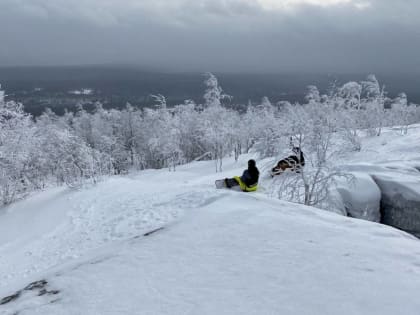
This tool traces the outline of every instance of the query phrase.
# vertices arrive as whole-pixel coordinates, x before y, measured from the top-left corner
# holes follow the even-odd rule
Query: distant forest
[[[70,111],[75,111],[78,103],[82,103],[86,110],[93,110],[97,101],[101,102],[105,108],[124,108],[128,102],[135,107],[148,107],[153,106],[154,102],[151,95],[161,94],[165,96],[168,106],[182,104],[185,100],[190,99],[198,103],[202,102],[202,96],[204,76],[202,73],[169,73],[152,71],[126,66],[117,67],[105,66],[82,66],[78,67],[14,67],[0,68],[0,82],[7,91],[8,98],[23,103],[26,112],[38,116],[48,107],[61,116],[66,109]],[[258,104],[265,95],[273,103],[285,100],[292,102],[303,102],[309,85],[315,85],[323,92],[327,92],[332,85],[339,85],[352,80],[357,81],[366,77],[365,73],[353,74],[231,74],[216,73],[225,93],[235,96],[224,105],[238,109],[245,109],[249,103]],[[420,104],[420,88],[415,84],[420,80],[420,75],[386,74],[377,74],[378,79],[385,85],[390,97],[395,97],[401,91],[406,93],[410,102]]]

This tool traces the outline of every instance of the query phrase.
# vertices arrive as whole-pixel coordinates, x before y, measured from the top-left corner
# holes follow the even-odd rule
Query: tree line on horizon
[[[397,126],[400,133],[407,134],[409,125],[420,121],[420,107],[409,103],[404,92],[394,99],[388,98],[384,89],[374,75],[369,75],[364,81],[347,83],[341,86],[332,86],[326,94],[321,94],[315,86],[309,86],[304,104],[283,101],[274,104],[265,96],[258,105],[248,105],[246,111],[242,112],[222,106],[222,100],[231,97],[224,93],[215,76],[208,72],[205,82],[204,102],[200,105],[188,99],[182,104],[171,107],[167,106],[165,96],[154,95],[154,107],[138,109],[128,104],[124,109],[104,109],[101,103],[96,103],[94,111],[89,113],[80,105],[76,112],[67,112],[60,117],[47,108],[43,114],[36,118],[25,112],[22,103],[4,100],[4,92],[0,91],[0,204],[6,205],[32,192],[46,187],[65,184],[71,187],[79,187],[85,183],[95,183],[103,177],[135,170],[167,168],[174,171],[178,165],[201,159],[214,160],[216,171],[222,171],[224,158],[231,154],[237,159],[243,153],[258,152],[261,157],[277,157],[292,143],[302,148],[311,157],[314,169],[324,169],[328,166],[329,156],[339,145],[341,150],[361,150],[361,135],[380,136],[384,127]],[[314,205],[319,198],[308,201],[306,195],[304,203]],[[338,137],[340,141],[332,141]]]

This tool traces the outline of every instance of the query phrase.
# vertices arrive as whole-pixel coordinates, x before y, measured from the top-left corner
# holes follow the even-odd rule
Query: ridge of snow
[[[225,172],[215,174],[213,162],[195,162],[178,168],[175,173],[164,170],[151,170],[124,177],[115,177],[78,192],[61,188],[48,190],[0,210],[0,299],[20,290],[33,281],[46,279],[51,288],[61,292],[53,296],[26,293],[14,301],[0,306],[0,314],[141,314],[382,314],[417,314],[420,307],[417,291],[420,285],[420,241],[413,236],[387,226],[341,216],[321,210],[268,198],[263,191],[269,180],[262,180],[262,192],[246,193],[214,189],[214,180],[240,174],[249,156],[244,155],[237,164],[231,159],[224,161]],[[414,136],[393,142],[390,135],[388,146],[371,145],[369,149],[387,151],[390,160],[402,157],[401,150],[417,141]],[[363,155],[378,159],[378,154],[362,152],[354,154],[354,159],[360,161]],[[165,228],[147,236],[143,234],[161,227]]]

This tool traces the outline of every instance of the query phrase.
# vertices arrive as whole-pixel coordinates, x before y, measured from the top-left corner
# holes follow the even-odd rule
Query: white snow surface
[[[242,156],[239,163],[229,159],[224,162],[224,173],[215,174],[213,162],[197,162],[178,168],[175,173],[164,170],[151,170],[124,177],[115,177],[79,191],[60,188],[47,190],[0,210],[0,300],[36,280],[47,279],[49,290],[60,290],[58,294],[39,295],[35,292],[25,291],[15,300],[0,306],[0,314],[223,314],[318,314],[322,315],[353,314],[419,314],[420,304],[418,293],[420,286],[420,241],[411,235],[384,225],[345,217],[329,212],[272,199],[264,193],[270,179],[262,180],[260,192],[248,193],[214,189],[214,180],[240,174],[250,156]],[[369,140],[369,149],[349,156],[346,162],[350,165],[356,161],[368,169],[381,168],[391,164],[415,169],[420,153],[418,141],[414,132],[405,137],[392,134]],[[161,228],[148,236],[143,234]]]
[[[363,219],[375,222],[380,222],[380,213],[381,191],[375,182],[369,174],[358,172],[352,172],[353,178],[349,181],[342,179],[338,184],[336,189],[340,194],[341,199],[349,216],[361,219]]]
[[[73,90],[68,92],[69,94],[78,95],[92,95],[94,91],[92,90],[94,89],[85,88],[84,89],[78,90]]]

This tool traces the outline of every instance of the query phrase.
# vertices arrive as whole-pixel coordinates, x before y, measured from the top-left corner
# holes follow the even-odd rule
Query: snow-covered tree
[[[284,128],[283,120],[278,118],[278,111],[267,98],[263,98],[260,105],[254,106],[248,106],[245,116],[246,127],[248,132],[245,134],[253,141],[247,144],[249,152],[249,146],[253,145],[256,151],[260,153],[261,157],[271,157],[280,153],[283,149],[284,144],[283,141],[286,136]]]
[[[348,108],[360,110],[361,108],[361,101],[362,85],[356,82],[348,82],[341,87],[339,91],[339,95],[345,100],[345,104]]]
[[[33,121],[30,115],[24,112],[22,104],[12,101],[6,102],[2,101],[0,104],[0,203],[5,204],[9,203],[31,191],[36,180],[30,176],[37,167],[35,162],[33,153],[39,148]]]
[[[369,75],[366,80],[362,82],[363,90],[365,94],[364,104],[365,112],[365,124],[363,127],[369,130],[373,130],[376,135],[380,136],[386,120],[385,103],[386,96],[385,87],[381,87],[378,81],[374,75]]]
[[[305,100],[309,103],[316,102],[314,103],[318,103],[322,100],[321,99],[320,93],[317,87],[313,85],[309,85],[307,88],[307,93],[305,97]]]
[[[224,99],[230,99],[231,97],[223,92],[222,88],[219,85],[218,80],[214,74],[210,73],[206,73],[206,80],[204,81],[206,88],[206,90],[204,96],[205,104],[207,107],[212,106],[221,106],[221,101]]]
[[[211,153],[211,157],[215,162],[216,172],[222,171],[223,159],[232,150],[231,145],[228,141],[229,125],[229,111],[219,105],[215,105],[204,109],[201,115],[200,135],[201,137],[200,141],[206,150]]]
[[[0,103],[4,103],[5,99],[5,93],[1,88],[1,83],[0,86]]]
[[[236,160],[242,152],[256,151],[263,157],[282,158],[290,148],[296,146],[304,150],[308,165],[296,176],[283,176],[275,181],[276,193],[295,201],[311,205],[321,206],[328,199],[331,183],[342,173],[331,167],[331,156],[347,150],[361,150],[360,136],[368,130],[379,136],[384,126],[399,124],[402,133],[407,133],[408,125],[420,121],[420,108],[415,105],[408,105],[407,96],[402,94],[392,101],[387,98],[384,88],[372,74],[363,82],[349,82],[341,86],[334,85],[326,94],[322,94],[316,86],[309,86],[305,104],[292,104],[286,101],[273,104],[266,96],[257,104],[249,103],[245,113],[222,107],[222,101],[227,98],[214,75],[207,73],[205,83],[204,104],[196,104],[190,100],[173,107],[168,106],[165,97],[159,94],[152,96],[153,106],[140,110],[128,104],[123,110],[107,110],[98,102],[93,111],[88,113],[80,104],[76,113],[66,112],[61,118],[48,109],[35,120],[24,112],[22,104],[4,101],[4,92],[0,90],[0,203],[9,203],[33,190],[40,189],[53,182],[77,187],[86,182],[95,182],[104,175],[125,173],[131,168],[139,169],[167,167],[174,170],[178,164],[201,159],[214,159],[217,172],[222,170],[223,158],[233,154]]]
[[[182,152],[186,162],[194,161],[195,159],[208,158],[210,154],[204,146],[202,141],[203,137],[201,123],[201,115],[195,103],[187,100],[185,104],[174,106],[173,114],[176,118],[176,127],[179,133],[179,147]]]

